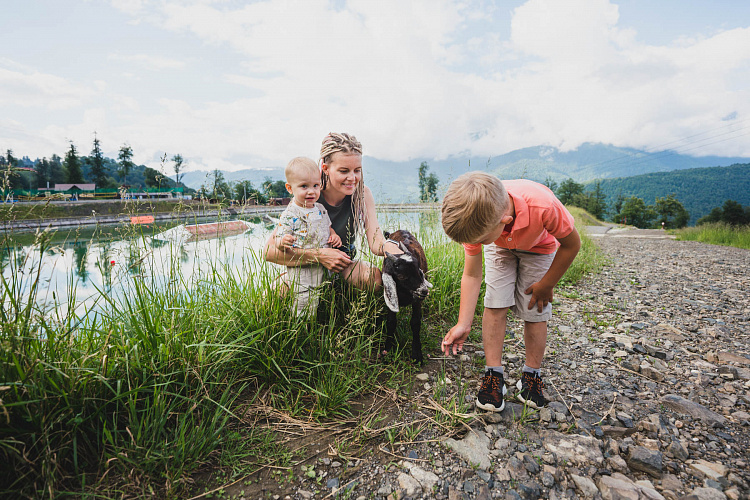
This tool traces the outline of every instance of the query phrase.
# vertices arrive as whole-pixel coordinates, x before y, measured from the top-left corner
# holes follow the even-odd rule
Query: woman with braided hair
[[[321,148],[319,164],[321,169],[322,187],[319,202],[327,209],[334,230],[342,240],[342,246],[337,248],[319,248],[311,249],[289,248],[279,249],[273,242],[275,234],[271,235],[265,247],[265,260],[285,266],[301,266],[318,263],[333,272],[340,273],[348,281],[359,288],[379,288],[382,284],[380,270],[371,266],[367,263],[355,260],[355,244],[357,235],[364,235],[372,253],[384,257],[385,251],[396,254],[403,253],[396,244],[386,240],[377,221],[374,198],[369,188],[364,185],[362,170],[362,146],[353,135],[345,133],[330,133],[324,138]]]

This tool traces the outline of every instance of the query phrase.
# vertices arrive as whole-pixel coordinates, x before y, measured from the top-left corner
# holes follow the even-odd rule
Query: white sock
[[[502,366],[485,366],[485,372],[486,374],[489,370],[493,370],[500,373],[500,374],[504,376],[504,371]]]
[[[541,369],[539,368],[532,368],[526,365],[524,365],[522,371],[523,372],[527,372],[538,376],[541,377]]]

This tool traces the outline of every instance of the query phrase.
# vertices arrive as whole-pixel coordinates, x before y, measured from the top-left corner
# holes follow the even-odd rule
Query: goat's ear
[[[409,252],[409,251],[403,242],[404,241],[399,241],[398,244],[399,247],[403,252],[408,254]]]
[[[433,285],[427,280],[424,272],[420,270],[420,272],[422,276],[424,284],[429,288],[433,288]]]
[[[386,304],[389,309],[394,312],[399,312],[399,307],[396,283],[392,276],[390,274],[382,273],[382,278],[384,290],[384,296]]]

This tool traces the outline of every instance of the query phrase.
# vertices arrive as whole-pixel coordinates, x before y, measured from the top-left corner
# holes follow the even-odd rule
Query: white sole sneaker
[[[540,409],[538,405],[531,400],[528,400],[524,398],[521,394],[522,388],[522,381],[518,380],[516,387],[518,391],[516,394],[516,398],[524,404],[532,408],[536,409]]]
[[[499,408],[491,403],[482,404],[477,398],[475,401],[475,406],[483,410],[493,412],[502,412],[505,406],[505,402],[504,399],[501,400],[501,403]],[[503,383],[502,392],[503,398],[504,398],[507,393],[507,388]]]

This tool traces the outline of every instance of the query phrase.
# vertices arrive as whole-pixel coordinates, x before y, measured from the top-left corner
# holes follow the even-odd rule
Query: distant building
[[[268,204],[269,205],[273,205],[277,206],[279,205],[284,206],[289,204],[292,198],[288,197],[283,197],[285,198],[270,198]]]
[[[55,184],[55,187],[50,191],[59,191],[57,192],[66,191],[71,191],[75,190],[80,191],[95,191],[96,187],[95,183],[81,183],[79,184]]]

